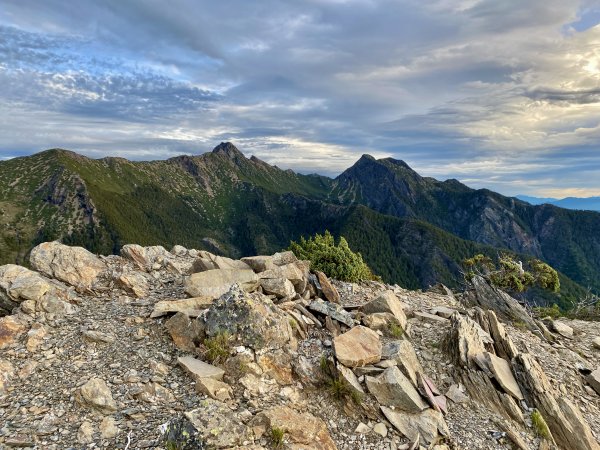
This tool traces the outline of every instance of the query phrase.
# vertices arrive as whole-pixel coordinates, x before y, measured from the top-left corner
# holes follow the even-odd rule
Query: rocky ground
[[[530,327],[523,321],[505,320],[507,300],[492,314],[478,301],[463,302],[441,286],[429,292],[416,292],[375,282],[356,284],[331,281],[288,253],[236,261],[176,246],[170,253],[160,247],[125,246],[121,256],[97,257],[81,249],[46,242],[32,251],[31,270],[12,265],[0,267],[0,354],[0,448],[76,449],[207,448],[373,449],[446,448],[460,449],[561,448],[598,450],[600,435],[600,323],[564,320],[537,322]],[[531,424],[535,407],[547,421],[551,435],[540,437],[539,428]]]

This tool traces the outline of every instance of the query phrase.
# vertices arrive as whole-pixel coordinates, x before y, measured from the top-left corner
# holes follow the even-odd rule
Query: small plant
[[[388,330],[391,336],[392,336],[396,338],[400,338],[404,333],[404,329],[398,323],[391,321],[388,325]]]
[[[211,363],[219,363],[224,361],[230,354],[230,334],[227,332],[221,332],[210,338],[207,338],[204,342],[204,346],[206,350],[204,356]]]
[[[531,415],[532,424],[535,432],[538,436],[547,440],[552,440],[551,434],[547,424],[545,420],[539,411],[536,408]]]
[[[335,399],[340,400],[345,396],[350,395],[351,391],[350,389],[344,381],[336,377],[328,380],[327,383],[327,387],[329,392]]]
[[[271,432],[271,440],[273,447],[273,448],[278,449],[282,448],[284,443],[284,439],[285,431],[281,428],[276,427],[272,427]]]
[[[289,248],[299,259],[310,260],[312,269],[324,272],[328,277],[342,281],[355,282],[368,280],[372,280],[377,278],[364,261],[360,253],[356,253],[351,250],[345,238],[340,236],[337,245],[334,238],[327,230],[323,235],[317,234],[307,239],[301,237],[299,242],[292,241]]]

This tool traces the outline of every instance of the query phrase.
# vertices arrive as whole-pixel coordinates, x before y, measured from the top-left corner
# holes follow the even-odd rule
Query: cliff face
[[[438,450],[456,448],[536,450],[542,446],[573,450],[598,450],[600,403],[600,324],[565,320],[544,323],[532,320],[515,300],[480,283],[464,298],[441,286],[425,293],[376,282],[353,284],[330,280],[290,252],[235,260],[178,245],[169,252],[160,246],[125,245],[118,256],[97,256],[81,248],[48,241],[32,249],[29,269],[15,265],[0,265],[0,388],[2,429],[1,446],[57,449],[92,446],[100,448],[247,448],[366,449],[427,447]],[[540,426],[540,414],[548,428]]]

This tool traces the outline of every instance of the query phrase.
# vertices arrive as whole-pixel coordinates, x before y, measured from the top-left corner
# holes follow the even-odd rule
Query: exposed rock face
[[[527,399],[538,408],[547,423],[556,442],[560,448],[579,450],[599,450],[600,446],[593,436],[588,424],[583,418],[578,408],[562,396],[555,392],[544,372],[535,359],[530,354],[519,354],[516,358],[516,375]]]
[[[485,310],[493,310],[502,320],[524,323],[531,329],[536,329],[535,323],[525,309],[514,298],[502,291],[492,286],[481,276],[475,276],[472,280],[472,290],[466,292],[463,296],[464,301],[472,306],[478,306]]]
[[[461,316],[457,314],[450,318],[452,325],[451,332],[446,341],[448,351],[458,365],[468,368],[474,367],[476,357],[490,349],[494,341],[479,325],[470,318]]]
[[[336,357],[341,363],[348,367],[358,367],[367,365],[381,360],[382,345],[377,334],[373,331],[367,328],[360,326],[356,326],[349,331],[335,338],[333,343]]]
[[[202,272],[192,274],[185,282],[185,292],[193,297],[209,297],[216,298],[228,292],[231,286],[236,283],[245,290],[250,292],[256,289],[259,284],[259,279],[255,273],[249,269],[213,269]]]
[[[510,364],[505,360],[489,352],[485,352],[481,355],[481,359],[477,358],[477,362],[481,361],[486,369],[490,371],[494,378],[506,392],[514,397],[518,400],[522,400],[524,398],[520,388],[512,372]]]
[[[269,300],[259,295],[246,294],[238,285],[234,285],[229,291],[214,302],[206,313],[206,334],[212,337],[222,332],[226,332],[237,337],[239,344],[247,346],[255,350],[266,348],[275,349],[289,345],[293,346],[295,341],[288,317],[282,312]]]
[[[47,276],[55,278],[76,287],[91,288],[97,280],[99,275],[106,270],[106,265],[97,257],[88,251],[81,247],[71,247],[55,242],[46,242],[39,245],[31,250],[30,261],[31,266],[36,270]]]

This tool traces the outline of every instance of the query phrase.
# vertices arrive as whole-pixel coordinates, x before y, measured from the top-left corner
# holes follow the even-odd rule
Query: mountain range
[[[236,257],[255,254],[269,254],[288,246],[290,241],[328,229],[335,235],[344,235],[353,249],[360,251],[371,268],[386,281],[410,288],[424,288],[438,281],[456,288],[461,280],[461,260],[479,252],[493,256],[508,250],[523,259],[535,257],[545,260],[561,272],[562,294],[556,301],[565,304],[568,300],[585,294],[585,288],[600,293],[600,213],[568,210],[548,204],[536,206],[483,189],[474,190],[455,180],[440,181],[421,176],[402,161],[390,158],[378,159],[365,154],[351,167],[334,179],[318,175],[304,175],[272,166],[255,157],[246,158],[232,143],[221,143],[213,151],[196,156],[184,155],[161,161],[135,162],[120,158],[91,159],[70,151],[57,149],[0,162],[0,263],[24,262],[30,249],[39,242],[57,239],[72,245],[81,245],[97,253],[117,252],[124,243],[134,242],[144,245],[181,245]]]
[[[600,211],[600,197],[586,197],[582,198],[576,197],[568,197],[560,199],[552,198],[542,198],[523,195],[519,195],[516,197],[533,205],[550,204],[564,208],[578,210]]]

